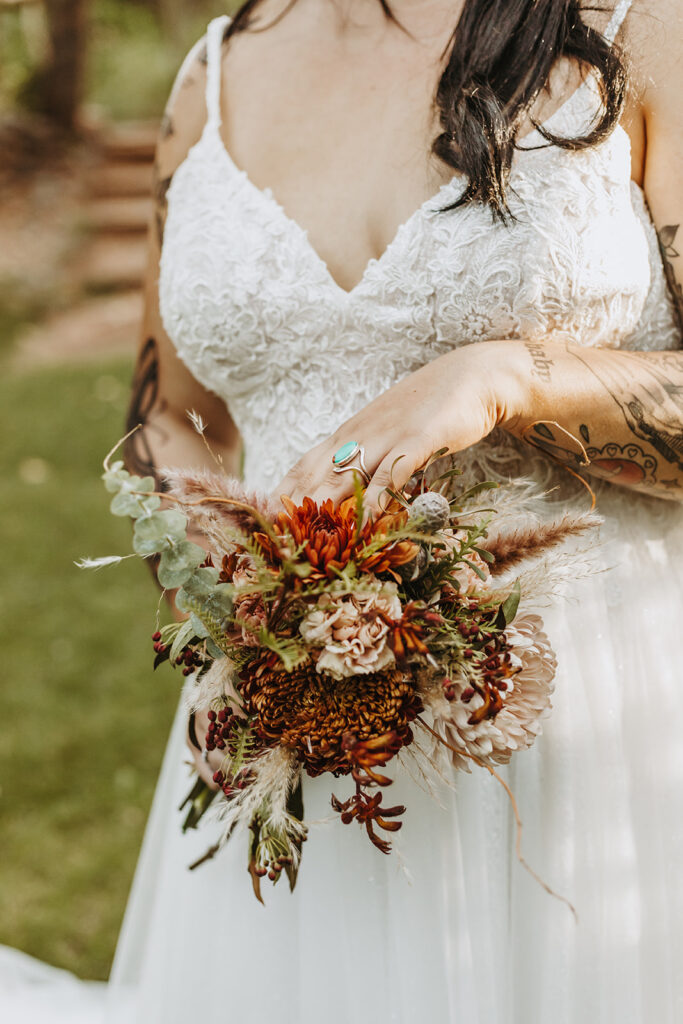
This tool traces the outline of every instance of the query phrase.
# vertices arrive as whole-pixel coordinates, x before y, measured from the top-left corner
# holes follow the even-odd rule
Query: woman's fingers
[[[390,446],[384,439],[375,439],[366,445],[360,445],[358,451],[345,466],[334,467],[334,456],[344,443],[333,437],[315,448],[296,464],[283,480],[276,491],[276,495],[286,494],[299,505],[305,496],[319,502],[331,497],[335,504],[354,493],[355,485],[354,480],[357,475],[364,487],[367,482],[363,469],[371,476]]]
[[[411,438],[393,444],[387,441],[373,442],[371,446],[372,455],[364,448],[362,465],[358,454],[341,472],[334,471],[333,456],[338,447],[335,440],[319,446],[298,463],[283,481],[276,494],[286,494],[298,505],[306,496],[319,503],[329,498],[336,504],[354,493],[357,479],[365,490],[365,507],[367,512],[374,515],[382,511],[385,503],[383,496],[387,488],[401,489],[432,453],[424,450],[424,445]],[[363,466],[367,472],[369,479],[362,472]]]
[[[386,489],[399,490],[404,487],[414,473],[423,465],[426,460],[421,451],[414,446],[409,450],[407,445],[393,448],[378,465],[365,492],[364,500],[365,514],[374,516],[384,511],[386,504]]]

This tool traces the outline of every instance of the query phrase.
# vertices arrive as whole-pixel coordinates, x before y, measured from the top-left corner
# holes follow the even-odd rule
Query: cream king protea
[[[107,458],[104,479],[112,497],[111,512],[134,519],[133,547],[138,556],[158,559],[158,578],[185,619],[156,628],[153,639],[156,665],[166,662],[183,672],[189,709],[208,712],[208,729],[194,740],[216,761],[213,790],[198,779],[188,797],[185,827],[197,827],[209,804],[221,823],[222,837],[209,855],[239,832],[249,835],[247,858],[256,896],[263,878],[276,882],[284,874],[294,887],[306,836],[301,775],[336,778],[330,803],[345,824],[358,823],[377,850],[387,854],[403,823],[404,807],[383,804],[383,792],[393,782],[386,768],[408,746],[426,774],[434,770],[435,758],[413,739],[421,733],[433,739],[456,767],[481,766],[490,770],[533,742],[549,709],[556,663],[540,617],[530,614],[529,565],[566,537],[592,529],[595,517],[566,515],[552,524],[515,524],[514,530],[495,527],[496,509],[505,509],[504,497],[493,508],[477,507],[477,498],[498,486],[488,481],[453,494],[454,469],[426,484],[426,470],[402,490],[388,489],[388,505],[380,517],[365,519],[362,489],[337,506],[305,499],[300,506],[246,493],[239,481],[214,473],[168,471],[168,492],[155,494],[153,480],[136,478]],[[189,527],[204,535],[204,547],[187,540]]]

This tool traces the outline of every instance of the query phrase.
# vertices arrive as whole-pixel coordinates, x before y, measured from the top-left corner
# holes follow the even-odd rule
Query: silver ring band
[[[333,465],[333,471],[338,474],[349,471],[359,473],[365,485],[369,484],[371,477],[367,469],[365,462],[365,449],[359,442],[348,442],[340,447],[334,455],[332,459]],[[357,458],[358,463],[354,464]]]

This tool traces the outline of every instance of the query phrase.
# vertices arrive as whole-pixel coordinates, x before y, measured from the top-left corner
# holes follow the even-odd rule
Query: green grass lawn
[[[108,514],[108,499],[99,477],[102,457],[122,431],[130,366],[117,365],[50,369],[19,376],[3,370],[0,380],[0,471],[2,673],[0,687],[0,940],[86,977],[106,978],[179,688],[171,672],[152,673],[150,634],[154,627],[158,594],[144,565],[134,560],[92,573],[76,569],[73,563],[79,557],[129,552],[129,524]]]

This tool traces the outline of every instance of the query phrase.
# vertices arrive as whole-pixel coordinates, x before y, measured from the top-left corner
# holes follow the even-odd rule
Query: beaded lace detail
[[[168,193],[168,210],[160,273],[160,308],[166,331],[195,378],[225,401],[245,442],[245,475],[250,485],[270,489],[304,453],[392,384],[455,346],[488,339],[567,340],[584,345],[652,350],[678,347],[680,342],[653,226],[640,189],[630,181],[630,141],[620,126],[599,147],[573,152],[546,145],[536,131],[522,140],[512,170],[510,206],[516,220],[509,227],[493,221],[489,209],[477,204],[445,213],[437,212],[460,194],[464,181],[458,174],[404,223],[383,255],[369,263],[359,283],[348,293],[338,285],[309,242],[306,232],[285,213],[268,189],[260,190],[231,160],[220,135],[220,74],[222,37],[227,18],[217,18],[208,27],[207,122],[202,137],[176,172]],[[591,76],[546,123],[557,133],[579,134],[596,114],[598,101],[596,81]],[[519,455],[520,447],[500,431],[468,453],[491,468]],[[610,30],[614,36],[628,8],[628,0],[617,7]],[[533,467],[527,446],[523,472]]]

